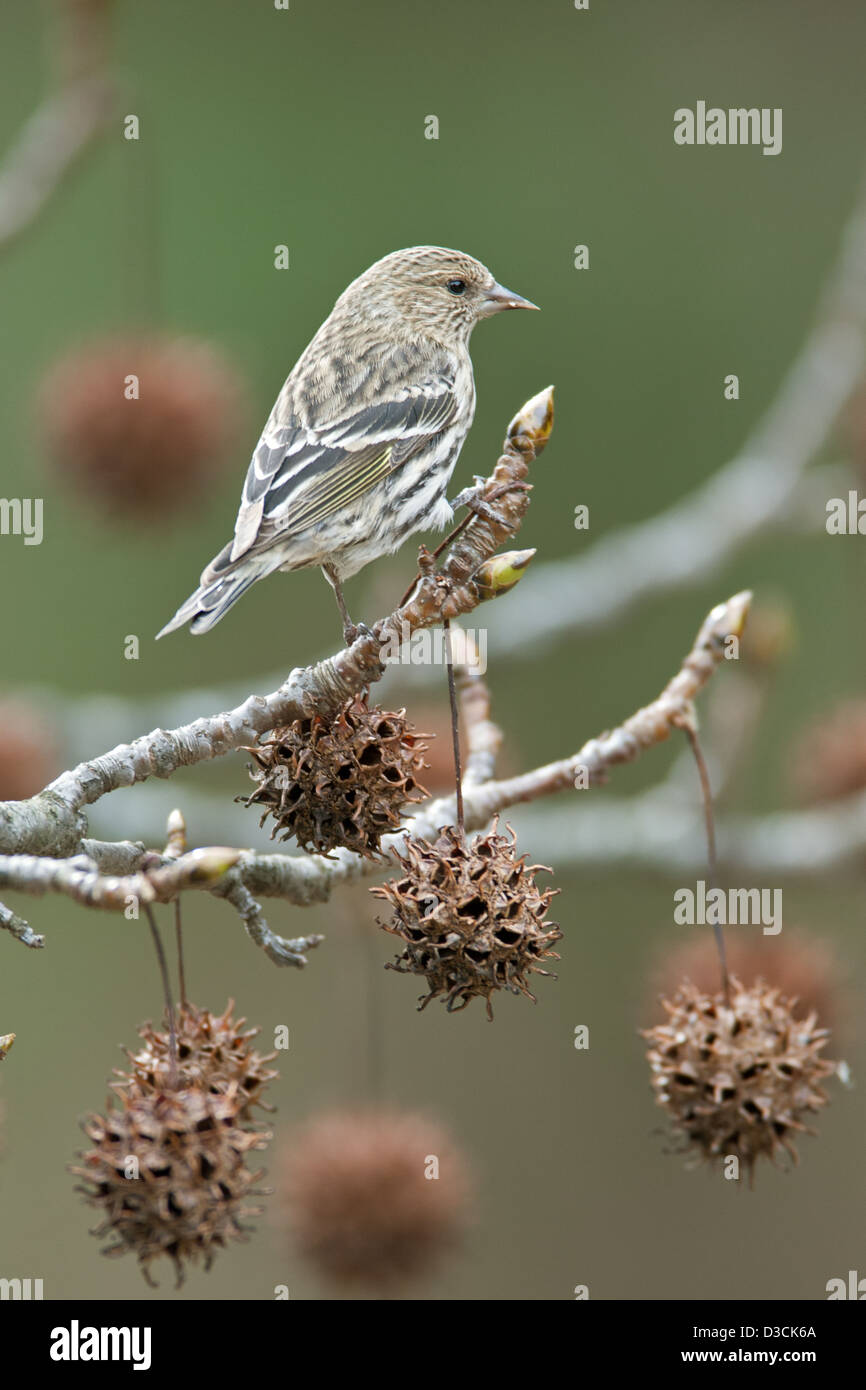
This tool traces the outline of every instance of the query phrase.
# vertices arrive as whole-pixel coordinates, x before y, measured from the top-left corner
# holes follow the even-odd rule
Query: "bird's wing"
[[[286,538],[313,527],[334,512],[356,500],[402,464],[455,419],[459,405],[455,391],[455,373],[444,368],[404,384],[389,383],[376,403],[352,410],[350,402],[342,418],[330,418],[321,429],[303,427],[294,417],[279,426],[272,417],[251,462],[235,529],[231,560],[247,552],[264,550],[278,538]]]

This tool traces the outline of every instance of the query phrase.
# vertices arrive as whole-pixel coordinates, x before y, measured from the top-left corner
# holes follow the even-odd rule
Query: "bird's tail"
[[[242,558],[233,565],[230,560],[232,544],[228,543],[203,572],[199,586],[157,635],[157,640],[189,623],[191,632],[197,635],[210,630],[249,587],[277,567],[279,562],[269,561],[267,557]]]

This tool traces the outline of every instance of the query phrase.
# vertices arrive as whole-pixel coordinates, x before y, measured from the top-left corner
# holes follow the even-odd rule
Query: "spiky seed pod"
[[[151,1262],[162,1256],[172,1259],[178,1285],[184,1281],[185,1265],[203,1262],[208,1269],[216,1252],[230,1241],[247,1238],[244,1218],[259,1214],[260,1208],[248,1205],[264,1172],[247,1168],[248,1154],[264,1147],[270,1136],[245,1127],[240,1120],[248,1102],[236,1085],[218,1096],[193,1086],[171,1091],[141,1091],[137,1086],[109,1104],[106,1115],[93,1115],[83,1126],[92,1146],[71,1171],[86,1180],[80,1189],[88,1202],[103,1214],[95,1235],[111,1239],[103,1253],[113,1256],[134,1252],[149,1284]]]
[[[382,836],[399,828],[404,806],[426,799],[428,793],[418,780],[424,765],[427,735],[418,734],[407,720],[405,710],[386,711],[357,695],[347,702],[332,719],[317,714],[273,731],[261,745],[247,749],[255,758],[249,772],[258,785],[244,804],[265,806],[260,825],[271,815],[275,821],[271,838],[287,839],[293,836],[303,849],[325,854],[340,846],[372,859],[379,854]]]
[[[427,731],[423,737],[431,742],[425,750],[424,783],[432,796],[454,794],[455,779],[452,729],[449,709],[446,702],[429,700],[413,704],[413,713],[417,723]],[[468,753],[461,721],[461,754],[464,766]]]
[[[324,1277],[343,1285],[363,1284],[386,1291],[429,1272],[447,1251],[456,1245],[467,1221],[470,1184],[465,1163],[446,1132],[422,1115],[387,1111],[335,1112],[316,1117],[285,1151],[282,1190],[287,1203],[290,1226],[299,1248]]]
[[[795,785],[802,799],[811,802],[821,802],[842,798],[866,789],[866,700],[845,700],[804,732],[799,741],[792,762]]]
[[[452,827],[443,827],[436,842],[407,839],[406,856],[397,854],[404,876],[369,891],[391,904],[395,918],[382,927],[405,942],[405,949],[388,968],[425,976],[429,992],[418,1004],[422,1009],[434,998],[442,995],[448,1012],[464,1008],[475,995],[486,999],[488,1018],[493,1018],[491,995],[502,988],[535,1000],[527,985],[530,973],[550,974],[540,962],[560,958],[550,947],[563,936],[558,926],[545,918],[556,889],[539,890],[534,876],[543,865],[525,865],[526,855],[516,857],[514,832],[508,827],[511,838],[497,834],[498,820],[491,829],[468,842]]]
[[[845,973],[838,957],[828,943],[786,923],[783,935],[779,937],[732,936],[725,942],[728,970],[747,986],[760,981],[777,990],[803,1013],[814,1012],[834,1034],[850,1026],[850,1008],[845,985]],[[716,944],[709,932],[699,932],[658,954],[652,970],[643,1009],[655,1013],[660,994],[668,998],[682,980],[687,979],[704,993],[713,994],[719,983],[719,961]]]
[[[238,436],[243,390],[238,374],[213,345],[195,338],[153,335],[104,338],[71,351],[48,372],[39,394],[39,416],[52,462],[68,481],[113,516],[161,522],[202,491]]]
[[[276,1053],[261,1055],[250,1045],[260,1030],[243,1028],[246,1020],[232,1018],[234,1002],[230,1000],[221,1016],[185,1003],[176,1014],[178,1081],[180,1086],[194,1086],[212,1095],[236,1094],[239,1103],[238,1118],[243,1121],[252,1119],[252,1108],[257,1105],[266,1110],[274,1109],[262,1099],[263,1089],[280,1074],[266,1065],[276,1057]],[[114,1084],[117,1090],[138,1090],[145,1094],[168,1089],[171,1085],[170,1033],[167,1027],[157,1029],[147,1022],[139,1029],[142,1045],[134,1052],[127,1052],[132,1065],[131,1071],[118,1073],[121,1079]]]
[[[686,980],[671,999],[661,1001],[669,1019],[645,1032],[655,1097],[689,1147],[710,1161],[736,1156],[753,1179],[755,1162],[763,1155],[775,1163],[783,1149],[797,1162],[793,1141],[797,1133],[814,1133],[803,1121],[828,1101],[820,1086],[835,1070],[835,1065],[818,1056],[829,1034],[818,1026],[815,1013],[795,1019],[790,1001],[761,982],[747,988],[732,978],[730,1005],[721,994],[706,993]]]

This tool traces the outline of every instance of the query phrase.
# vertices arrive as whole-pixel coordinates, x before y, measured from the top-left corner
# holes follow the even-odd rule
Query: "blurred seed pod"
[[[406,947],[388,969],[425,976],[429,992],[418,1005],[422,1009],[436,996],[443,996],[448,1012],[463,1009],[475,995],[485,999],[489,1019],[493,1017],[491,994],[502,989],[536,1000],[527,986],[530,974],[550,975],[540,962],[560,959],[551,948],[563,935],[558,926],[545,918],[556,889],[539,890],[535,873],[546,866],[525,864],[526,856],[516,857],[514,832],[509,828],[511,838],[497,834],[497,820],[489,832],[463,842],[454,827],[443,827],[436,842],[406,839],[406,856],[398,855],[403,877],[369,891],[384,900],[393,908],[392,923],[380,923],[386,931],[401,938]]]
[[[207,489],[224,458],[238,442],[244,393],[241,377],[214,345],[193,337],[125,336],[104,338],[69,352],[48,371],[38,391],[39,420],[51,462],[69,485],[115,518],[161,522]]]
[[[851,699],[841,703],[830,713],[812,724],[799,738],[791,763],[794,786],[801,799],[811,803],[825,802],[845,797],[866,789],[866,700]]]
[[[317,1116],[284,1149],[280,1190],[286,1206],[290,1231],[300,1251],[324,1278],[343,1286],[366,1286],[379,1291],[400,1293],[405,1284],[433,1272],[443,1256],[457,1246],[468,1224],[471,1186],[467,1166],[447,1133],[437,1124],[416,1113],[377,1111],[335,1111]]]
[[[721,993],[708,994],[686,980],[671,999],[662,1001],[668,1020],[642,1033],[651,1045],[647,1053],[657,1103],[664,1109],[675,1131],[692,1151],[711,1163],[735,1156],[753,1181],[755,1163],[763,1156],[775,1163],[783,1150],[796,1163],[795,1136],[815,1132],[804,1122],[828,1102],[821,1085],[836,1071],[835,1064],[820,1058],[829,1033],[818,1027],[815,1012],[803,1016],[790,1001],[761,982],[748,988],[733,978],[729,1005]]]
[[[790,603],[781,596],[763,598],[752,606],[742,639],[740,653],[743,660],[749,665],[761,669],[774,669],[789,655],[796,642],[796,618]]]
[[[418,780],[425,766],[426,736],[416,732],[402,711],[386,711],[377,706],[370,708],[360,695],[349,700],[332,719],[317,714],[274,731],[260,745],[246,749],[255,759],[249,771],[258,788],[247,798],[237,798],[246,804],[264,806],[260,824],[273,816],[272,838],[295,838],[302,849],[323,854],[341,846],[371,859],[378,855],[382,836],[401,827],[404,807],[425,799],[428,793]]]
[[[11,698],[0,700],[0,801],[28,799],[46,786],[60,770],[60,761],[50,725],[34,716],[29,708],[17,700]]]

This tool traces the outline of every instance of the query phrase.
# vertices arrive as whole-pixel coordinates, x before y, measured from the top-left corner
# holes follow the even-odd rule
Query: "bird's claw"
[[[479,495],[488,480],[476,477],[475,484],[462,490],[451,504],[453,509],[465,506],[477,515],[495,526],[502,526],[507,525],[505,519],[500,511],[492,506]]]
[[[486,485],[487,480],[480,475],[474,475],[472,485],[465,488],[460,492],[450,504],[453,511],[463,506],[470,506],[473,500],[477,499],[479,494]]]
[[[352,623],[345,625],[343,632],[345,645],[349,647],[356,641],[358,637],[372,637],[374,632],[365,624],[362,622],[356,624]]]

